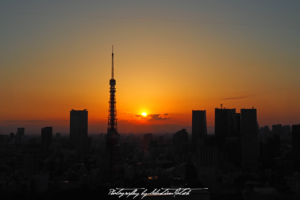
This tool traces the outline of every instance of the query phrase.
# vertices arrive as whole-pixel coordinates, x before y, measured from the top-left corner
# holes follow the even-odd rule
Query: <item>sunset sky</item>
[[[111,49],[114,44],[117,111],[118,115],[118,129],[121,134],[130,132],[139,133],[173,133],[183,128],[190,132],[192,110],[206,110],[208,127],[209,132],[213,132],[215,107],[236,108],[237,113],[242,108],[257,108],[259,126],[276,124],[289,125],[300,123],[300,0],[253,0],[249,1],[231,0],[181,0],[122,1],[76,0],[54,0],[50,1],[32,0],[0,1],[0,126],[4,135],[15,131],[17,127],[25,127],[25,134],[39,133],[42,127],[53,126],[53,131],[68,135],[70,110],[88,109],[89,133],[106,133],[109,95],[109,80],[111,76]],[[140,117],[143,112],[148,113],[147,117]]]

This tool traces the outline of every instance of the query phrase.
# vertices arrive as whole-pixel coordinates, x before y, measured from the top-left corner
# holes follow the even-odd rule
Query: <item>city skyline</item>
[[[116,97],[118,105],[118,129],[120,133],[175,132],[185,127],[191,135],[192,110],[206,110],[207,128],[209,134],[214,132],[214,110],[222,104],[225,108],[235,109],[238,114],[242,108],[256,108],[259,126],[278,124],[291,126],[300,122],[300,105],[298,105],[300,82],[298,78],[300,61],[297,55],[300,49],[299,33],[300,27],[298,10],[300,3],[296,2],[283,3],[278,1],[243,3],[235,1],[222,2],[218,1],[189,2],[184,4],[179,2],[163,2],[139,3],[133,1],[127,5],[120,3],[118,7],[114,3],[90,2],[82,3],[75,1],[70,8],[66,3],[38,3],[30,0],[26,4],[18,3],[1,2],[0,21],[4,30],[0,35],[2,57],[0,61],[0,95],[2,103],[0,110],[0,126],[3,134],[14,132],[20,127],[25,127],[27,133],[39,134],[42,127],[53,126],[53,133],[69,134],[69,111],[73,109],[80,110],[85,109],[89,110],[89,133],[105,133],[107,126],[107,102],[109,101],[107,81],[110,73],[110,54],[111,44],[115,46],[117,72],[115,76],[118,81]],[[148,116],[143,116],[144,111]]]

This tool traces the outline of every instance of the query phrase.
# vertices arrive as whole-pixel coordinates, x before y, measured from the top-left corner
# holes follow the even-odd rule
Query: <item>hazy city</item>
[[[159,199],[202,199],[206,200],[239,199],[249,200],[268,199],[280,200],[289,199],[300,199],[300,66],[299,53],[300,3],[275,1],[254,1],[243,3],[234,0],[222,1],[158,1],[146,2],[136,1],[120,2],[72,1],[44,3],[31,0],[26,3],[17,1],[0,3],[0,22],[2,26],[0,34],[0,103],[0,199]]]

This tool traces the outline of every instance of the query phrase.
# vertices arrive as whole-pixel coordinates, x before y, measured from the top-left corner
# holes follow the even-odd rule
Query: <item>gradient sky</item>
[[[300,123],[300,36],[300,0],[253,0],[249,1],[231,0],[197,0],[193,1],[161,0],[142,1],[56,0],[49,1],[33,0],[0,0],[0,124],[3,133],[15,132],[17,127],[25,127],[25,134],[40,133],[40,129],[45,126],[53,126],[54,132],[69,133],[69,117],[71,109],[87,109],[89,113],[89,133],[106,132],[107,123],[111,61],[111,46],[114,45],[117,110],[118,114],[118,128],[120,133],[135,132],[167,132],[172,133],[184,127],[190,132],[192,110],[206,110],[208,127],[214,127],[214,109],[222,104],[227,108],[236,108],[237,112],[242,108],[257,108],[259,126],[277,124],[290,125]],[[147,118],[139,119],[142,112],[150,114]]]

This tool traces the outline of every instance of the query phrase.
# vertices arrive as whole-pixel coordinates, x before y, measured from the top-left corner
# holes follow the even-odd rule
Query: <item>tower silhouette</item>
[[[116,91],[115,84],[116,86],[116,81],[114,78],[114,58],[113,47],[112,50],[112,72],[110,82],[110,95],[109,106],[108,125],[107,134],[105,135],[106,141],[105,158],[105,162],[104,179],[113,182],[120,178],[122,178],[123,174],[123,168],[121,159],[120,155],[119,144],[119,139],[120,135],[118,134],[117,127],[117,121],[115,93]]]

